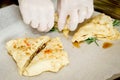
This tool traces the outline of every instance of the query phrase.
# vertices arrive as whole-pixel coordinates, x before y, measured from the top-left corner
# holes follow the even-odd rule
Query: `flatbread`
[[[29,65],[25,70],[23,74],[23,75],[28,76],[32,76],[37,75],[43,72],[47,71],[58,72],[61,68],[69,63],[68,59],[68,55],[67,54],[64,50],[61,42],[59,38],[55,38],[51,39],[48,43],[47,41],[46,47],[37,54]]]
[[[49,71],[56,72],[60,70],[61,68],[69,63],[68,59],[68,55],[67,54],[64,50],[61,42],[59,38],[51,38],[47,36],[40,36],[42,37],[34,38],[27,38],[12,40],[8,42],[7,41],[6,47],[8,51],[8,52],[12,57],[16,63],[18,67],[18,69],[21,75],[28,76],[32,76],[37,75],[45,71]]]
[[[120,39],[120,32],[116,29],[113,27],[113,22],[112,18],[104,14],[100,14],[96,16],[84,23],[77,27],[79,27],[78,31],[74,34],[74,35],[72,39],[72,42],[81,42],[89,38],[94,37],[95,37],[99,40],[107,41],[111,40],[115,40]]]
[[[33,58],[35,56],[35,52],[36,52],[38,48],[42,47],[43,45],[44,44],[50,40],[51,39],[47,36],[41,36],[43,37],[35,38],[26,38],[20,39],[12,40],[8,42],[7,41],[6,47],[8,51],[8,52],[12,57],[15,61],[18,67],[18,69],[20,73],[21,74],[22,74],[25,68],[29,63],[30,58]]]
[[[64,27],[62,31],[63,35],[67,38],[69,37],[70,30],[68,28],[70,20],[70,19],[71,18],[67,17]],[[58,28],[58,14],[56,12],[55,14],[55,22],[57,25],[54,26],[57,28]]]

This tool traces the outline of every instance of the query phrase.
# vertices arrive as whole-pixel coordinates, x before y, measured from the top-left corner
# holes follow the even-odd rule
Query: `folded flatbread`
[[[50,40],[50,38],[46,36],[42,36],[44,37],[34,38],[28,38],[20,39],[12,40],[8,42],[7,43],[6,47],[10,55],[12,56],[16,63],[18,67],[18,69],[20,73],[21,74],[22,74],[24,70],[27,65],[28,64],[29,64],[30,57],[31,59],[34,55],[35,57],[35,52],[36,52],[38,48],[43,47],[41,46]]]
[[[60,38],[54,38],[52,39],[48,42],[47,43],[45,46],[45,48],[38,53],[33,59],[26,69],[25,70],[23,74],[23,75],[28,76],[38,75],[39,74],[46,71],[58,72],[60,69],[69,63],[67,54],[63,49],[62,44],[59,39]]]
[[[8,52],[12,57],[16,63],[18,67],[18,69],[21,75],[30,76],[38,75],[39,74],[43,72],[44,71],[45,71],[51,70],[52,72],[52,70],[45,67],[48,66],[52,66],[54,62],[54,61],[59,62],[54,64],[58,65],[56,64],[62,64],[58,67],[54,67],[57,69],[56,71],[60,69],[63,66],[68,64],[68,59],[67,54],[63,49],[62,44],[61,44],[59,39],[55,38],[56,39],[51,39],[47,36],[40,36],[42,37],[34,38],[27,38],[12,40],[8,42],[7,43],[6,47],[8,51]],[[50,65],[50,61],[49,63],[46,62],[50,60],[53,60]],[[55,54],[57,55],[53,55],[53,58],[51,54]],[[57,60],[53,59],[55,58],[59,58]],[[63,60],[66,60],[66,63],[65,61],[62,63]],[[50,52],[51,52],[50,54],[46,54]],[[47,57],[52,57],[50,58],[45,58]],[[45,55],[41,55],[41,53],[43,54]],[[55,68],[51,68],[53,69]],[[55,71],[54,69],[53,72],[54,71]],[[46,50],[47,49],[49,50]],[[52,51],[49,51],[50,50]],[[37,60],[39,61],[36,61]],[[59,61],[60,60],[62,61]],[[43,66],[40,66],[41,65]],[[37,71],[39,72],[36,72]]]
[[[70,18],[68,17],[67,17],[64,27],[62,31],[63,35],[67,38],[69,37],[70,30],[68,28],[70,22]],[[55,27],[58,28],[58,15],[59,14],[55,13],[55,25],[56,23]]]
[[[105,40],[103,41],[111,40],[115,40],[120,39],[120,32],[116,29],[113,27],[113,22],[112,18],[104,14],[100,14],[92,18],[86,22],[80,25],[78,30],[74,35],[72,39],[72,42],[81,42],[89,38],[94,37],[95,37],[99,40]]]

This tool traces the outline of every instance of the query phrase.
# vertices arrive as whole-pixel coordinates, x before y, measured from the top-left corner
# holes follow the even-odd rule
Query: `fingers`
[[[39,24],[39,22],[35,20],[31,21],[31,24],[30,25],[34,28],[38,28]]]
[[[21,10],[22,17],[25,24],[30,24],[31,20],[30,16],[29,18],[30,14],[27,14],[29,13],[24,10],[23,11],[21,7],[20,11]]]
[[[53,12],[49,12],[49,14],[45,14],[45,12],[43,15],[43,12],[39,18],[39,25],[37,29],[39,30],[37,31],[43,32],[47,32],[51,30],[54,25],[54,10]],[[48,13],[47,11],[46,13]]]
[[[70,31],[74,31],[77,27],[78,23],[78,12],[79,11],[75,10],[70,14],[70,22],[69,27]]]
[[[87,15],[86,8],[81,8],[80,10],[79,8],[78,15],[78,22],[81,23],[84,21]]]
[[[31,20],[31,17],[29,17],[30,15],[29,11],[31,10],[28,8],[29,7],[24,4],[26,3],[23,3],[19,5],[19,10],[20,8],[21,15],[25,24],[30,24]]]
[[[31,27],[36,28],[39,30],[37,31],[44,32],[49,32],[47,31],[51,30],[52,26],[53,28],[54,22],[54,9],[46,10],[48,11],[43,11],[40,9],[34,9],[34,11],[33,9],[34,13],[32,13],[30,17],[31,17],[31,21],[32,19],[30,26],[31,24]]]
[[[37,29],[38,29],[38,31],[42,32],[46,32],[45,31],[47,28],[47,24],[45,16],[41,16],[39,20],[39,25]]]
[[[30,24],[31,20],[29,17],[25,16],[24,18],[23,16],[23,20],[25,24]]]
[[[54,25],[54,13],[55,15],[54,10],[53,10],[48,14],[47,23],[47,27],[46,32],[50,31],[53,27]]]
[[[87,7],[87,15],[86,19],[90,18],[92,15],[94,11],[94,7],[93,4]]]
[[[20,6],[21,15],[22,13],[23,20],[26,24],[30,24],[31,27],[34,28],[38,29],[40,32],[47,32],[53,27],[54,23],[54,8],[53,4],[51,0],[43,0],[45,1],[39,0],[36,1],[32,0],[30,1],[24,0],[27,1],[21,4],[20,4],[19,8]]]
[[[54,20],[51,21],[50,19],[47,24],[47,28],[45,32],[47,32],[51,30],[53,28],[54,24]]]
[[[34,10],[30,10],[35,12],[30,15],[32,20],[30,25],[34,28],[38,28],[39,24],[39,20],[37,12],[37,9],[32,9]]]
[[[65,12],[61,11],[59,15],[58,26],[59,31],[63,30],[64,26],[66,21],[67,15]]]
[[[86,6],[87,14],[86,14],[87,16],[86,16],[86,19],[87,19],[91,17],[94,11],[94,4],[93,3],[94,3],[94,0],[88,0],[88,1],[86,0],[84,3],[86,3],[86,4],[83,4],[83,6],[85,8]],[[87,1],[87,2],[86,2]]]

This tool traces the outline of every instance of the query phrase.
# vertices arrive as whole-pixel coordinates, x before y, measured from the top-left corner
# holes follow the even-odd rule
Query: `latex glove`
[[[69,28],[68,26],[69,30],[74,31],[77,27],[78,23],[81,23],[86,19],[90,18],[93,13],[94,10],[93,5],[93,0],[59,0],[58,3],[58,15],[59,13],[58,27],[60,31],[63,29],[66,21],[67,16],[69,15],[70,19]]]
[[[30,24],[33,28],[37,28],[40,32],[47,32],[53,27],[54,23],[54,8],[53,4],[51,0],[19,0],[19,6],[23,19],[23,20],[26,24]]]

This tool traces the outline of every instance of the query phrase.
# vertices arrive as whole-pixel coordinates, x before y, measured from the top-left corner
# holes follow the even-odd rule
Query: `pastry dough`
[[[104,41],[109,40],[115,40],[120,39],[120,34],[118,30],[114,28],[112,22],[113,24],[113,22],[112,18],[104,14],[100,14],[94,17],[88,21],[82,24],[82,26],[77,26],[80,28],[78,30],[74,35],[72,39],[72,42],[81,42],[89,38],[94,37],[95,37],[99,40],[106,40]]]
[[[62,44],[59,39],[60,38],[51,38],[47,36],[42,36],[38,38],[27,38],[12,40],[8,42],[7,43],[6,47],[8,51],[8,52],[12,57],[15,61],[18,67],[19,71],[21,75],[30,76],[38,75],[39,74],[45,71],[51,71],[55,72],[59,71],[60,68],[68,64],[69,63],[67,54],[64,50]]]

